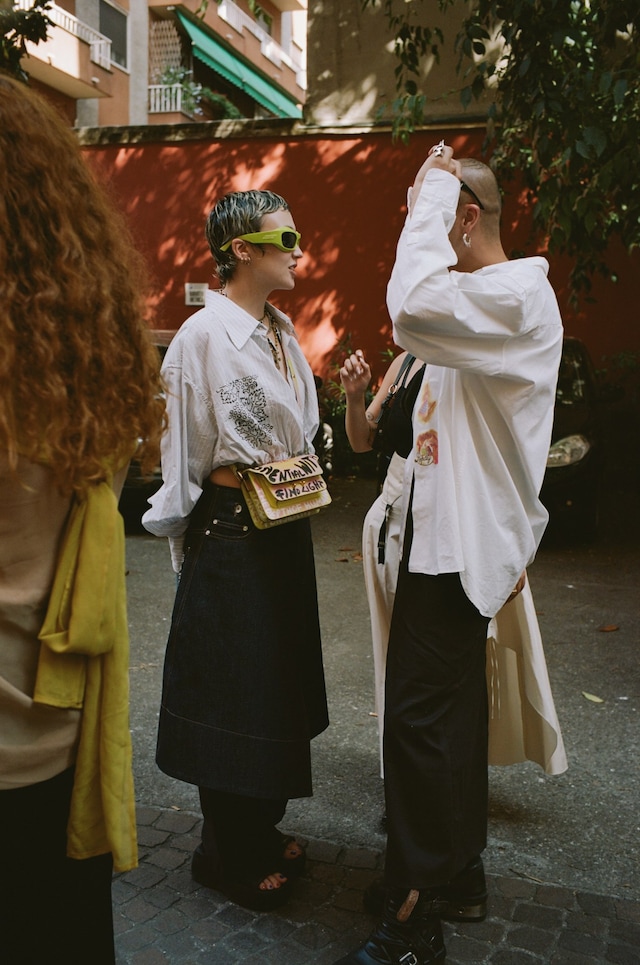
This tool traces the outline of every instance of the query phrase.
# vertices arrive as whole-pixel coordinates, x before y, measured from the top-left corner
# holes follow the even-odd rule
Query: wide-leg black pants
[[[488,800],[488,717],[485,660],[488,619],[482,616],[466,597],[457,574],[428,575],[409,573],[405,559],[400,568],[387,656],[384,743],[384,765],[388,839],[385,876],[388,887],[427,889],[450,881],[486,847]],[[410,545],[410,520],[405,545]]]
[[[203,820],[201,848],[215,872],[227,876],[249,877],[253,872],[258,877],[275,872],[276,868],[265,857],[283,851],[280,834],[276,828],[286,812],[287,800],[273,800],[247,797],[200,787],[199,794]]]

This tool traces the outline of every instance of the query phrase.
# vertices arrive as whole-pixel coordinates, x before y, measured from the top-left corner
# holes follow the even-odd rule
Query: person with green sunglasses
[[[228,193],[218,201],[207,219],[205,230],[220,286],[206,292],[204,307],[185,321],[170,345],[163,364],[169,427],[162,444],[162,484],[142,522],[153,535],[168,537],[178,587],[166,654],[156,760],[162,772],[198,787],[203,820],[202,837],[192,856],[193,880],[252,910],[271,911],[288,900],[305,863],[304,848],[278,830],[290,798],[311,796],[310,741],[328,725],[311,531],[308,518],[263,530],[254,525],[234,470],[313,452],[319,421],[316,383],[290,319],[270,302],[271,294],[295,288],[300,237],[285,199],[270,191],[254,190]]]

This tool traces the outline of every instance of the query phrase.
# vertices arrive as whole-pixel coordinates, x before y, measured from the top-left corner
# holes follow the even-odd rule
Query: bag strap
[[[388,390],[388,392],[381,406],[381,411],[389,405],[398,388],[404,388],[409,371],[416,357],[408,353],[403,360],[395,380]]]
[[[405,386],[409,371],[416,357],[408,353],[402,364],[395,382],[396,389]]]

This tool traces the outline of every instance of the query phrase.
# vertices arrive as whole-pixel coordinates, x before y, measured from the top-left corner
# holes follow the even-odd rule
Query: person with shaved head
[[[543,257],[508,259],[500,236],[501,194],[493,171],[479,160],[454,157],[453,149],[442,142],[430,150],[409,192],[408,210],[388,288],[387,301],[397,344],[427,364],[413,412],[413,446],[405,465],[401,559],[387,654],[383,756],[388,839],[378,924],[365,942],[334,965],[430,965],[446,959],[441,920],[483,921],[487,899],[482,857],[487,838],[488,788],[488,716],[485,653],[488,622],[524,583],[524,572],[534,557],[549,517],[539,498],[549,447],[563,330],[556,297],[547,277],[549,265]]]

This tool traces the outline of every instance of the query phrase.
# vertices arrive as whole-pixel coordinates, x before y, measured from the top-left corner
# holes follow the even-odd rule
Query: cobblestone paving
[[[380,872],[382,855],[371,851],[349,849],[318,841],[307,841],[307,870],[287,906],[271,914],[254,913],[234,905],[215,892],[197,885],[190,876],[191,853],[199,841],[200,817],[190,812],[156,808],[138,809],[140,867],[115,877],[113,891],[118,965],[331,965],[366,936],[374,922],[362,909],[362,891]],[[484,924],[445,926],[446,965],[632,965],[640,965],[640,902],[578,892],[521,878],[489,876],[490,914]]]

